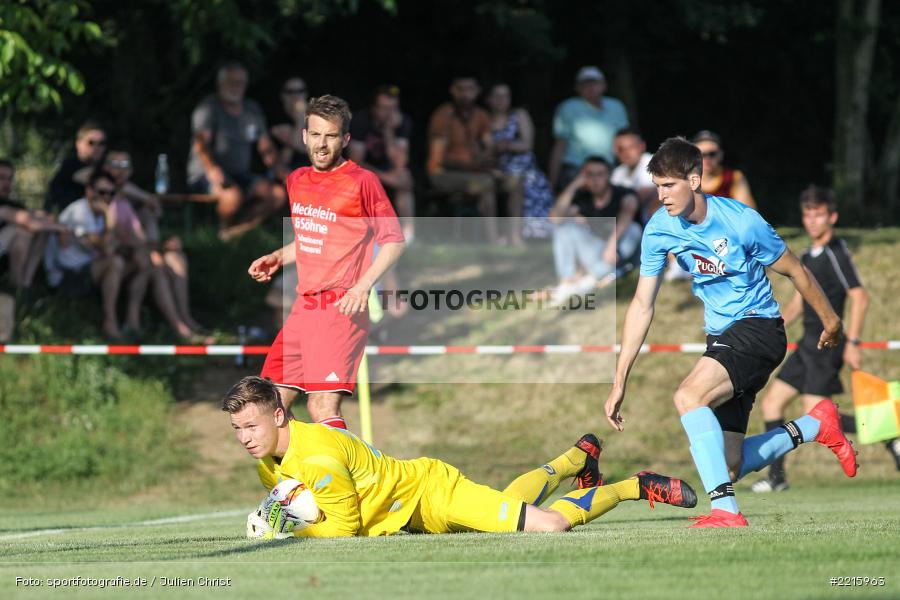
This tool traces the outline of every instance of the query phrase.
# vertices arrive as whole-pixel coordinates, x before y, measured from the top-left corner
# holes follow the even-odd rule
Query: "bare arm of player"
[[[365,311],[368,305],[369,291],[383,274],[389,270],[397,261],[405,250],[406,246],[404,242],[388,242],[383,245],[379,251],[377,256],[371,265],[352,288],[348,289],[345,295],[338,301],[336,306],[341,314],[350,315]]]
[[[850,366],[850,368],[856,370],[861,368],[861,354],[858,344],[853,342],[858,341],[862,334],[863,326],[870,299],[869,294],[862,286],[848,289],[847,293],[851,301],[850,317],[847,326],[846,335],[848,339],[843,355],[844,362]]]
[[[803,299],[800,293],[796,292],[782,311],[782,315],[786,326],[788,326],[801,316],[802,312]]]
[[[819,285],[811,273],[791,251],[787,248],[780,258],[770,265],[771,269],[784,276],[789,278],[802,297],[813,309],[822,321],[824,328],[818,343],[818,349],[835,347],[840,340],[842,324],[840,318],[834,311]]]
[[[626,312],[621,339],[621,348],[617,362],[614,382],[608,396],[605,407],[606,417],[611,426],[619,431],[623,431],[623,419],[620,412],[624,399],[627,380],[635,360],[645,339],[654,315],[655,302],[662,280],[660,276],[640,276],[634,296]]]
[[[293,264],[296,260],[296,249],[294,243],[292,242],[272,253],[263,256],[253,261],[248,270],[248,274],[256,281],[262,283],[270,281],[275,273],[283,266]]]

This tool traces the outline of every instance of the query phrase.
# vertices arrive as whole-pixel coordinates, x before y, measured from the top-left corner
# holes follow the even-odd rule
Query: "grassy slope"
[[[135,508],[72,515],[0,512],[0,596],[7,598],[70,597],[121,597],[123,590],[79,588],[64,590],[14,588],[15,577],[232,577],[234,587],[215,590],[227,597],[271,597],[289,590],[292,597],[353,597],[582,598],[610,597],[671,598],[715,596],[717,591],[734,598],[898,597],[900,589],[896,566],[900,555],[895,542],[900,534],[900,505],[896,486],[865,484],[835,488],[805,487],[777,496],[748,498],[744,503],[753,527],[746,530],[686,531],[686,511],[664,506],[651,511],[644,502],[627,502],[593,524],[566,534],[399,536],[386,538],[258,543],[242,539],[242,518],[231,516],[189,523],[63,533],[9,541],[2,539],[15,531],[66,526],[128,524],[165,513],[148,514]],[[886,576],[887,587],[832,589],[830,576]],[[212,589],[165,589],[157,585],[151,589],[128,591],[129,597],[207,597]]]

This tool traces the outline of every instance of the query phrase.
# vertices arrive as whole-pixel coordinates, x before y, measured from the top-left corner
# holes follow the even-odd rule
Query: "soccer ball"
[[[288,479],[280,482],[273,488],[269,496],[274,501],[280,503],[283,511],[290,520],[301,521],[308,525],[319,522],[323,516],[314,499],[312,492],[306,488],[302,482],[294,479]]]

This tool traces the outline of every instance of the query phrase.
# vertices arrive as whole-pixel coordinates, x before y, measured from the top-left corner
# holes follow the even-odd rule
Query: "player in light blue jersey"
[[[825,399],[806,415],[770,432],[744,439],[754,399],[787,352],[784,324],[765,272],[766,267],[790,279],[801,296],[813,308],[825,326],[818,343],[819,349],[836,347],[841,337],[842,323],[812,276],[767,222],[756,211],[732,199],[707,195],[701,192],[702,158],[699,150],[682,137],[666,139],[648,165],[662,206],[651,218],[643,234],[640,277],[635,294],[626,314],[615,378],[605,406],[607,419],[619,432],[623,430],[622,408],[628,376],[649,330],[668,252],[693,276],[693,291],[704,303],[708,349],[680,385],[673,398],[689,440],[691,453],[711,502],[711,514],[695,517],[694,528],[746,526],[747,522],[738,509],[732,483],[750,472],[757,471],[804,442],[816,440],[830,448],[837,456],[848,477],[856,474],[855,451],[841,431],[836,405]]]

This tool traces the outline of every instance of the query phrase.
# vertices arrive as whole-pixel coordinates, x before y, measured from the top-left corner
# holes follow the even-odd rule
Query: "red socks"
[[[343,417],[339,415],[321,419],[318,423],[333,427],[335,428],[347,430],[348,429],[345,421]]]

